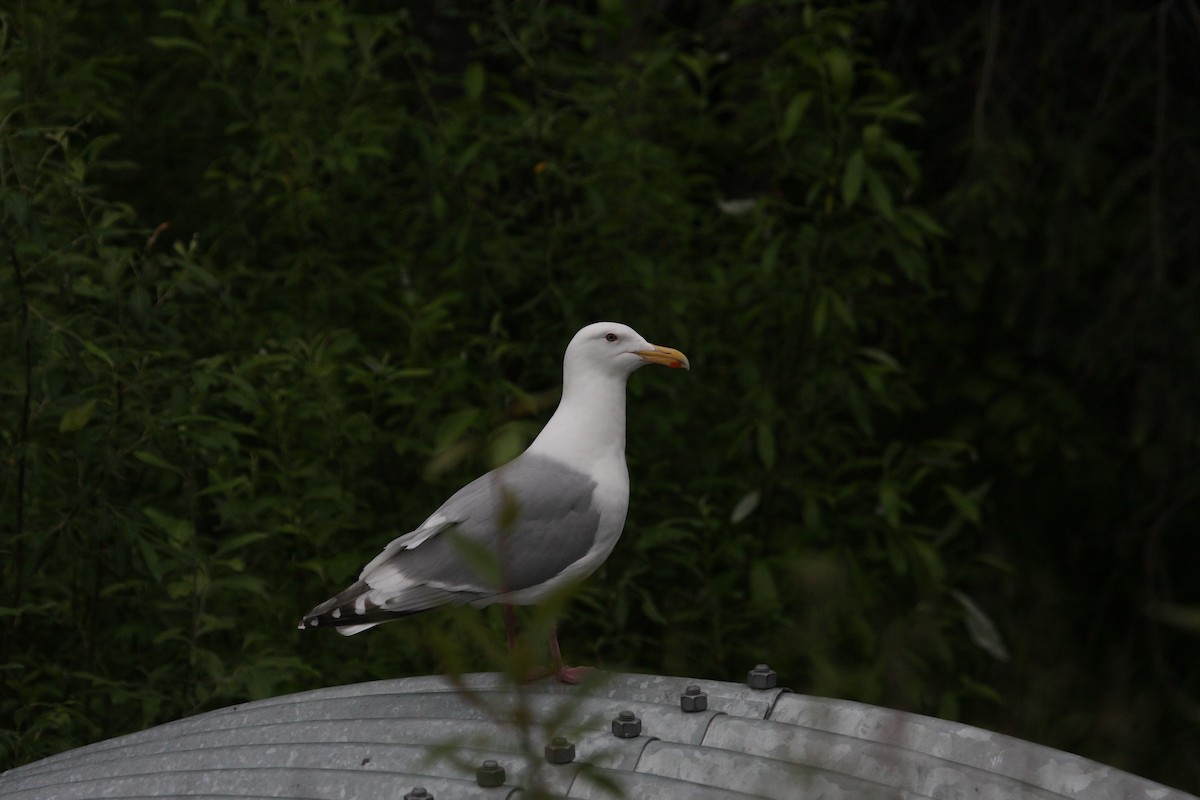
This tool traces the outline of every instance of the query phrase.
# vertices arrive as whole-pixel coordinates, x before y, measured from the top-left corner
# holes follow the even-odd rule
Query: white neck
[[[526,452],[553,458],[591,473],[590,467],[598,461],[615,457],[624,462],[626,419],[626,376],[595,372],[573,371],[568,364],[564,377],[563,395],[557,410]]]

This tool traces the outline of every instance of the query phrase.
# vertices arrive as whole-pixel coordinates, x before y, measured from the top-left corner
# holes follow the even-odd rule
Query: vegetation
[[[1090,756],[1195,792],[1200,785],[1200,598],[1193,575],[1200,521],[1200,294],[1197,273],[1197,17],[1192,3],[968,6],[794,2],[429,5],[304,0],[74,3],[49,0],[0,11],[0,767],[229,703],[324,685],[457,669],[496,669],[500,615],[438,611],[343,641],[294,631],[299,614],[344,585],[387,541],[418,523],[456,486],[521,451],[555,404],[562,348],[580,325],[609,317],[689,354],[694,370],[682,380],[641,372],[631,382],[629,457],[634,486],[627,532],[610,562],[563,609],[563,643],[575,660],[620,669],[732,679],[765,660],[795,689],[957,718]]]

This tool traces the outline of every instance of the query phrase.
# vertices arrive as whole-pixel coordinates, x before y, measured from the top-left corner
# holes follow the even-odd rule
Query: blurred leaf
[[[668,624],[666,619],[658,609],[651,595],[642,593],[642,611],[645,616],[652,621],[660,625],[664,625]]]
[[[865,171],[865,176],[869,194],[875,207],[885,219],[890,221],[896,217],[891,193],[887,187],[881,175],[873,169],[868,167]]]
[[[171,541],[178,545],[190,540],[193,534],[192,523],[171,516],[153,507],[142,507],[142,512],[159,528],[166,533]]]
[[[881,514],[891,528],[899,528],[901,521],[903,503],[897,486],[889,480],[879,483],[878,492],[879,508]]]
[[[849,96],[854,80],[854,69],[852,60],[847,52],[839,48],[833,48],[824,52],[823,58],[827,67],[835,96],[845,98]]]
[[[847,160],[842,181],[842,194],[845,207],[850,208],[858,198],[864,181],[866,165],[862,149],[856,149]]]
[[[770,425],[760,420],[756,428],[756,444],[760,460],[765,468],[769,470],[775,465],[776,458],[775,437]]]
[[[961,515],[974,525],[980,525],[981,517],[978,505],[974,500],[956,487],[949,484],[943,484],[942,489],[947,498]]]
[[[750,576],[750,589],[751,603],[756,606],[765,610],[776,611],[782,608],[779,592],[776,587],[775,581],[769,566],[765,563],[760,561],[752,565]]]
[[[759,490],[755,489],[744,495],[737,503],[734,507],[730,515],[730,522],[736,525],[740,523],[752,514],[758,507],[761,496]]]
[[[82,404],[71,409],[64,414],[60,420],[58,428],[60,432],[73,432],[86,426],[93,416],[97,402],[94,398]]]
[[[489,443],[489,461],[492,466],[496,467],[507,463],[521,454],[531,441],[525,425],[521,423],[510,423],[502,426],[494,433]]]
[[[807,110],[813,99],[813,91],[801,91],[794,96],[788,104],[785,110],[782,123],[778,132],[778,137],[781,142],[786,142],[794,136]]]
[[[1148,605],[1146,611],[1149,617],[1160,623],[1168,625],[1194,635],[1200,635],[1200,606],[1190,606],[1173,603],[1154,602]]]
[[[149,294],[146,289],[140,286],[135,286],[130,292],[128,302],[129,311],[138,322],[144,324],[149,318],[151,303]]]
[[[139,450],[134,452],[133,456],[140,461],[154,467],[177,473],[181,472],[178,468],[163,459],[159,456],[144,450]]]
[[[464,76],[464,88],[467,99],[471,101],[477,101],[482,97],[486,83],[486,73],[483,65],[477,62],[473,62],[467,65]]]
[[[986,614],[966,595],[956,590],[951,590],[950,593],[962,606],[965,614],[964,618],[971,640],[978,646],[998,661],[1005,662],[1009,660],[1009,653],[996,626]]]
[[[480,412],[478,408],[466,408],[453,412],[442,419],[438,426],[437,432],[434,438],[434,446],[436,450],[444,450],[459,440],[463,435],[480,417]]]
[[[95,344],[86,340],[82,340],[81,344],[87,351],[100,358],[111,368],[115,368],[115,362],[105,351]]]
[[[181,37],[149,36],[148,41],[153,45],[161,49],[174,50],[189,50],[205,56],[206,52],[202,46],[193,40]]]

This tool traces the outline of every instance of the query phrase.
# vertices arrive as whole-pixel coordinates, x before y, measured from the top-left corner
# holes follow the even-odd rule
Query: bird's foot
[[[591,667],[584,666],[572,667],[562,665],[555,671],[554,676],[557,682],[569,685],[576,685],[582,682],[586,676],[595,670]]]

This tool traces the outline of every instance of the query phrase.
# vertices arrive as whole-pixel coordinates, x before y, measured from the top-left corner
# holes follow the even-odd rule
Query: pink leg
[[[561,683],[574,685],[580,683],[583,677],[593,669],[589,667],[569,667],[564,664],[557,638],[557,625],[552,627],[549,643],[555,671],[554,675],[556,680]]]

